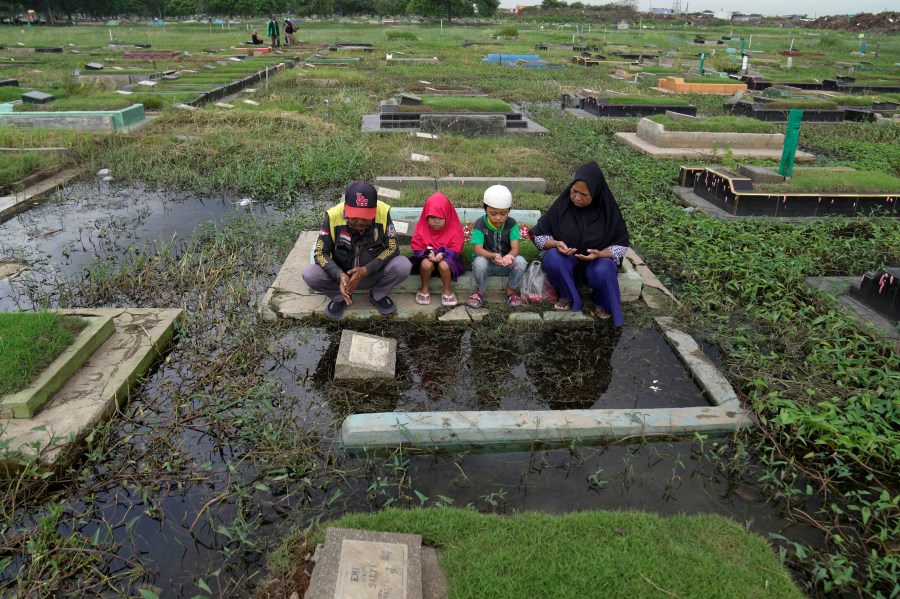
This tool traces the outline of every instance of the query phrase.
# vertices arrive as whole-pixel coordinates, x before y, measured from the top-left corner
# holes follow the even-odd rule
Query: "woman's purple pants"
[[[549,281],[557,290],[561,299],[572,301],[572,311],[579,311],[583,309],[583,301],[579,293],[576,281],[576,269],[581,267],[588,286],[592,289],[592,296],[595,306],[612,315],[613,326],[623,326],[624,320],[620,304],[620,293],[617,276],[618,268],[614,260],[610,258],[602,258],[591,261],[582,261],[573,256],[565,256],[555,248],[545,252],[542,262],[543,268]]]

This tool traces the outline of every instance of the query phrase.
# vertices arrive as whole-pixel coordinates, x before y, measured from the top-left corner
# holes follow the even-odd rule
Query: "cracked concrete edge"
[[[700,383],[701,389],[714,404],[720,406],[730,406],[734,409],[741,409],[739,398],[728,380],[705,355],[693,337],[677,328],[673,319],[669,317],[656,317],[656,321],[670,345],[676,352],[692,373],[695,380]]]
[[[65,312],[125,319],[146,316],[157,316],[159,320],[149,331],[140,322],[140,351],[129,354],[103,379],[96,381],[77,380],[79,373],[72,377],[48,404],[46,409],[29,419],[0,420],[0,438],[9,438],[9,447],[0,453],[0,469],[14,471],[21,467],[21,460],[39,458],[43,465],[53,468],[60,468],[71,462],[83,448],[81,441],[94,427],[110,418],[127,398],[130,391],[136,384],[166,352],[174,339],[176,323],[184,315],[181,308],[112,308],[108,309],[86,309],[60,310]],[[94,384],[88,400],[97,404],[85,407],[82,401],[75,410],[67,409],[66,402],[55,406],[51,404],[71,389]],[[136,326],[131,322],[116,323],[117,332],[94,354],[104,351],[108,346],[115,352],[121,341],[120,333]],[[58,414],[70,417],[75,413],[76,421],[59,425],[51,420]]]
[[[625,261],[629,262],[634,270],[641,278],[644,286],[661,291],[667,297],[680,306],[680,302],[649,268],[641,257],[630,247],[625,257]],[[654,308],[657,306],[650,305],[652,300],[648,301],[647,295],[642,292],[642,296],[649,307]]]
[[[27,210],[44,200],[44,195],[61,187],[78,177],[78,171],[75,169],[67,169],[33,185],[27,188],[19,194],[14,194],[12,197],[14,201],[11,205],[4,207],[0,206],[0,224],[18,214]]]

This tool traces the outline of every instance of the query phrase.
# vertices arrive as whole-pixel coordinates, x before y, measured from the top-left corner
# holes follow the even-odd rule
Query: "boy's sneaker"
[[[334,320],[340,320],[344,316],[347,304],[344,300],[331,300],[327,305],[323,314],[328,318]]]
[[[394,313],[398,308],[388,295],[377,301],[370,292],[369,297],[370,303],[375,306],[379,313],[383,315],[388,315]]]

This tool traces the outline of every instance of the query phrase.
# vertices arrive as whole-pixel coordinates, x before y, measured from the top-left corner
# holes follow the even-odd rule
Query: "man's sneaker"
[[[340,300],[331,300],[326,307],[324,313],[327,318],[334,320],[340,320],[344,315],[347,305],[346,301]]]
[[[387,315],[394,313],[398,308],[388,295],[377,301],[370,292],[369,296],[369,300],[372,305],[376,307],[380,314]]]

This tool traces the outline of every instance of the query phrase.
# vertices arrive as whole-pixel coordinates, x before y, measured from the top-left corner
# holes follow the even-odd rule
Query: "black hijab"
[[[578,167],[572,182],[559,196],[531,230],[533,236],[551,235],[555,240],[563,241],[567,246],[576,248],[581,255],[590,249],[603,250],[612,245],[629,247],[629,236],[626,225],[619,208],[598,164],[593,161]],[[577,208],[570,200],[570,191],[575,182],[580,180],[586,184],[592,196],[592,201],[587,207]]]

